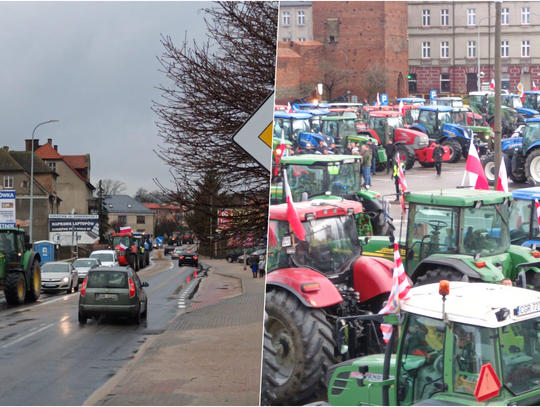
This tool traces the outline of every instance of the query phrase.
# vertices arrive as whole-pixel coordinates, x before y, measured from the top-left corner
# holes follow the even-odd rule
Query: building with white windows
[[[278,38],[279,41],[313,41],[312,1],[281,1],[280,4]]]
[[[414,94],[428,94],[431,89],[443,94],[464,94],[478,90],[478,78],[483,86],[488,86],[494,76],[495,48],[495,3],[491,1],[423,1],[409,0],[408,5],[409,68],[409,93]],[[501,28],[501,45],[502,88],[514,93],[517,91],[516,86],[521,82],[526,90],[531,90],[533,80],[537,86],[540,82],[540,1],[507,1],[502,3]]]

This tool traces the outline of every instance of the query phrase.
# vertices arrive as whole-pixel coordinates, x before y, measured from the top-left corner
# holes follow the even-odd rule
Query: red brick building
[[[389,95],[390,99],[407,95],[408,91],[407,75],[408,71],[407,10],[407,2],[312,2],[313,34],[314,41],[290,42],[280,42],[278,48],[276,87],[276,98],[301,97],[311,92],[323,79],[325,72],[328,76],[334,75],[340,79],[332,92],[333,99],[349,91],[360,100],[375,97],[366,77],[371,73],[380,78],[386,74],[387,80],[382,86],[381,92]],[[324,93],[323,99],[327,99],[329,95]],[[373,69],[379,67],[378,75]]]

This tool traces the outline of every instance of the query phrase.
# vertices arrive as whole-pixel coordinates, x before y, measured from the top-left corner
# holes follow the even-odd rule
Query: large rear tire
[[[4,289],[5,298],[7,303],[11,305],[19,305],[24,303],[26,295],[26,283],[23,272],[9,272],[5,278]]]
[[[264,334],[263,349],[262,381],[261,382],[261,395],[260,404],[263,406],[271,405],[276,399],[276,397],[274,389],[279,386],[276,379],[279,369],[276,358],[277,354],[276,350],[272,347],[272,336],[265,330]]]
[[[489,156],[485,155],[481,157],[481,163],[485,173],[487,179],[489,184],[491,186],[495,184],[495,169],[494,156]],[[504,162],[501,162],[502,165],[504,165]]]
[[[427,271],[425,275],[418,277],[415,286],[419,286],[433,283],[437,283],[442,280],[455,281],[459,281],[468,282],[469,278],[465,275],[455,270],[451,269],[447,267],[442,266],[436,268],[432,270]]]
[[[277,386],[270,383],[269,390],[274,392],[276,397],[275,404],[286,404],[297,403],[316,395],[319,390],[325,386],[324,379],[328,368],[337,362],[334,356],[335,341],[332,336],[332,328],[326,319],[324,312],[318,309],[304,307],[294,295],[285,290],[273,289],[266,294],[266,309],[269,318],[266,324],[267,329],[272,338],[273,347],[277,352],[276,356],[278,367],[276,379]]]
[[[462,154],[462,148],[458,141],[451,139],[447,139],[441,143],[442,146],[446,146],[449,147],[450,151],[450,158],[449,163],[454,163],[458,162],[461,158]]]
[[[403,144],[396,144],[396,150],[400,155],[401,162],[405,165],[405,170],[410,170],[414,165],[416,157],[416,155],[414,151],[410,146]]]
[[[33,263],[28,273],[29,277],[29,286],[30,290],[27,292],[26,301],[30,302],[34,302],[38,300],[40,296],[41,292],[41,271],[39,263],[36,259]]]
[[[536,186],[540,185],[540,148],[531,152],[527,157],[525,163],[525,176],[531,185]]]

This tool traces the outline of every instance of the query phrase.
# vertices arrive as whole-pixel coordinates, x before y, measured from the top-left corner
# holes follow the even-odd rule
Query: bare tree
[[[336,69],[335,65],[328,61],[322,61],[320,64],[320,68],[319,73],[317,76],[317,83],[322,83],[328,95],[326,99],[329,101],[333,101],[333,92],[338,89],[343,87],[347,82],[349,77],[348,72],[340,69]]]
[[[278,6],[276,2],[217,2],[215,6],[205,9],[208,41],[202,45],[186,40],[179,47],[175,46],[170,37],[163,37],[164,54],[159,58],[166,77],[173,82],[171,86],[160,85],[163,101],[154,103],[154,110],[159,118],[157,124],[160,136],[165,143],[157,153],[171,168],[174,179],[172,186],[163,185],[156,181],[166,195],[169,203],[184,207],[188,210],[209,213],[210,202],[196,202],[191,199],[198,188],[196,181],[210,172],[223,183],[223,189],[231,196],[235,196],[234,205],[250,214],[250,224],[257,239],[266,235],[269,188],[269,174],[232,141],[232,136],[274,89]],[[245,228],[232,228],[231,235],[245,233]],[[234,202],[229,200],[226,204],[230,205]]]
[[[388,76],[384,66],[378,62],[372,64],[370,68],[364,72],[362,81],[364,85],[365,93],[369,101],[372,101],[376,99],[376,93],[385,93],[388,79]]]
[[[111,195],[117,195],[121,194],[127,190],[127,186],[126,185],[123,181],[107,179],[103,179],[105,180],[100,180],[102,187],[104,196]]]

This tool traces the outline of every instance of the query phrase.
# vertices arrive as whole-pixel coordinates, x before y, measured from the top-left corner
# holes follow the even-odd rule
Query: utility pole
[[[498,179],[501,162],[502,154],[501,129],[501,88],[502,84],[501,79],[501,12],[502,0],[495,0],[495,5],[496,13],[495,18],[496,22],[495,27],[495,106],[494,117],[495,139],[494,148],[495,178],[495,189],[498,182]]]

